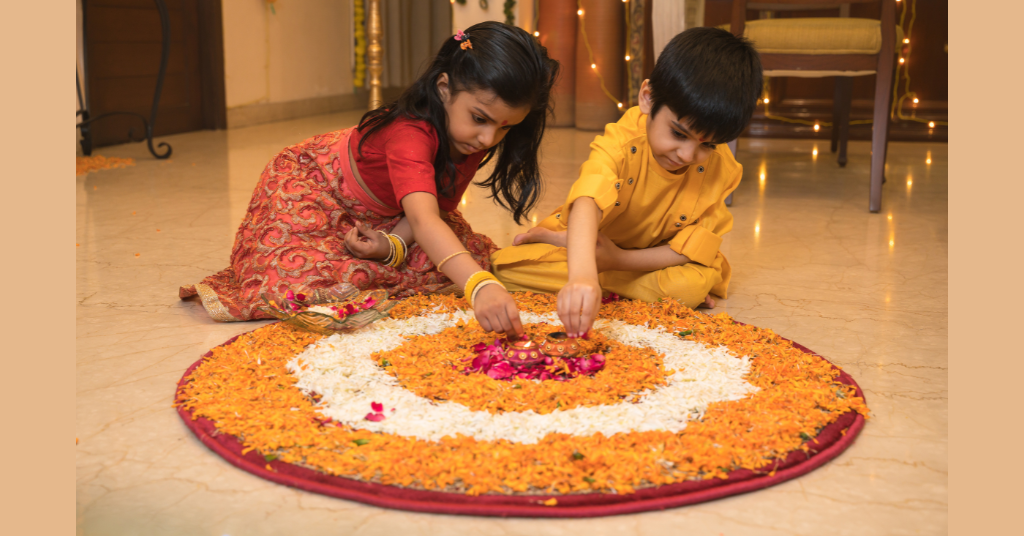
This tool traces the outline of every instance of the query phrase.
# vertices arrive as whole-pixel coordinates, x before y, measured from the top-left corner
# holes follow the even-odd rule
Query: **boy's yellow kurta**
[[[593,197],[602,213],[598,230],[623,249],[641,249],[667,245],[676,252],[690,258],[692,262],[651,272],[604,272],[599,275],[601,288],[627,298],[653,301],[665,297],[674,297],[693,307],[699,305],[710,292],[725,299],[731,272],[730,266],[719,250],[723,235],[732,229],[733,219],[723,201],[739,184],[743,171],[725,144],[720,144],[705,163],[691,166],[678,176],[662,168],[652,156],[646,133],[646,115],[634,106],[617,122],[609,125],[592,143],[590,157],[583,165],[564,205],[538,225],[552,230],[565,231],[571,205],[579,197]],[[558,292],[567,280],[567,249],[545,244],[527,244],[505,248],[491,256],[494,274],[511,290],[529,290],[537,292]]]

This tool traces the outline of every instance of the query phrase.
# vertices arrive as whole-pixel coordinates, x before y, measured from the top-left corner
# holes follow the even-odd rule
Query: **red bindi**
[[[507,125],[508,121],[506,120],[501,123],[501,126],[503,126]]]

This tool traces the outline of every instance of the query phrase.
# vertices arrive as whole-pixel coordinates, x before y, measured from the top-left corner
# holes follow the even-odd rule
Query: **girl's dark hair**
[[[547,57],[547,51],[530,34],[519,28],[496,22],[482,22],[465,30],[473,48],[462,49],[460,41],[448,37],[427,69],[396,101],[366,113],[357,128],[363,134],[358,150],[367,139],[399,117],[429,121],[436,131],[439,143],[434,162],[436,188],[440,195],[454,196],[456,168],[450,154],[446,113],[443,100],[437,89],[437,79],[443,72],[448,75],[451,98],[461,91],[489,90],[511,107],[530,106],[530,111],[524,120],[510,129],[502,141],[489,150],[481,166],[498,153],[497,162],[490,178],[477,184],[490,189],[492,198],[511,212],[517,224],[537,202],[541,183],[537,155],[550,108],[549,95],[559,70],[558,62]]]
[[[679,117],[687,117],[695,131],[708,135],[716,143],[727,143],[737,138],[750,120],[762,91],[763,75],[759,54],[748,40],[720,29],[709,27],[695,27],[676,35],[661,52],[649,79],[653,104],[650,116],[654,116],[662,106],[667,106]]]

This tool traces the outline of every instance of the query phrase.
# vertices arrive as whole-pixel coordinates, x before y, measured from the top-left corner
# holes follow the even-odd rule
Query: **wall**
[[[274,14],[264,0],[223,0],[225,84],[229,129],[238,127],[354,108],[364,106],[352,86],[352,0],[278,0],[274,5]]]
[[[490,20],[504,22],[505,18],[503,0],[489,0],[487,10],[481,9],[479,0],[467,0],[464,6],[457,3],[452,4],[453,16],[453,26],[455,30],[463,30],[477,23]],[[534,29],[534,0],[518,0],[514,8],[515,18],[515,25],[532,33]]]

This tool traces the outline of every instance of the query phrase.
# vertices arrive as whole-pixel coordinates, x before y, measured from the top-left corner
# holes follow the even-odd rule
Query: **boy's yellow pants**
[[[720,254],[712,267],[691,263],[679,266],[674,266],[651,272],[636,272],[612,271],[599,273],[599,281],[604,291],[618,294],[624,298],[653,302],[661,298],[672,297],[681,301],[691,308],[695,308],[702,303],[713,287],[722,281],[721,263],[726,261]],[[567,257],[565,248],[536,243],[504,248],[492,254],[491,259],[493,272],[509,291],[525,291],[558,293],[567,281]]]

